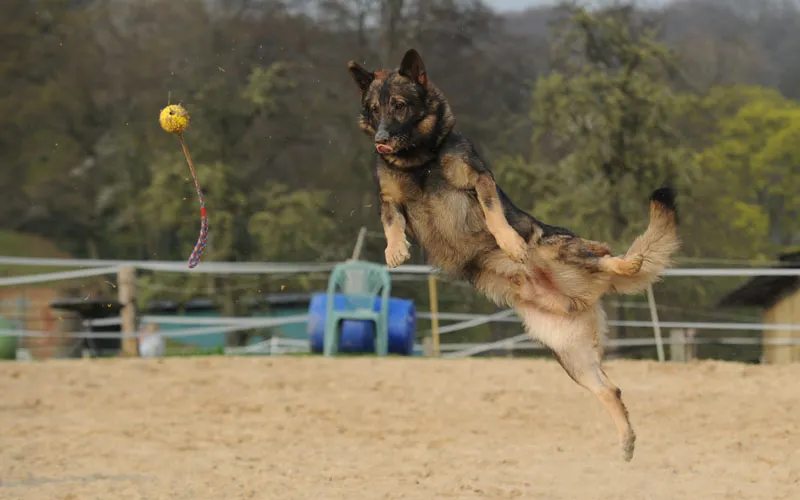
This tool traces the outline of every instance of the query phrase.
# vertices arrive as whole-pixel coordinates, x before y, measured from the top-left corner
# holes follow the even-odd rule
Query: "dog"
[[[348,72],[357,85],[361,96],[360,130],[372,138],[377,157],[373,172],[378,191],[380,217],[386,239],[385,260],[389,267],[399,266],[410,257],[409,234],[427,253],[429,264],[468,282],[496,304],[514,308],[523,321],[527,332],[548,347],[571,378],[597,396],[614,421],[625,461],[633,458],[636,437],[619,389],[603,371],[601,341],[607,330],[605,316],[599,300],[606,292],[639,293],[660,278],[680,244],[677,232],[677,215],[674,190],[665,186],[654,191],[649,200],[649,225],[623,255],[614,255],[607,244],[578,237],[566,228],[548,225],[517,207],[496,183],[493,173],[468,138],[455,131],[455,116],[442,91],[429,79],[422,57],[412,48],[405,53],[398,69],[369,71],[354,61],[348,63]]]

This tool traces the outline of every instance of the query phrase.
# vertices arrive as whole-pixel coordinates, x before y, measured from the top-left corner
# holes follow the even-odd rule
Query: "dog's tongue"
[[[391,146],[383,144],[376,144],[376,149],[379,154],[390,154],[393,152],[393,148]]]

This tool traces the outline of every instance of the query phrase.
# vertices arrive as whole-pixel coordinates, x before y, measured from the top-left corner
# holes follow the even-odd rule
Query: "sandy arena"
[[[437,499],[441,498],[634,499],[800,499],[800,366],[749,366],[711,361],[669,366],[650,362],[608,362],[606,371],[622,388],[639,438],[633,462],[623,463],[611,421],[593,395],[573,384],[555,362],[514,359],[457,360],[346,358],[212,358],[152,360],[87,360],[0,364],[3,396],[0,405],[0,498],[21,500],[228,499]]]

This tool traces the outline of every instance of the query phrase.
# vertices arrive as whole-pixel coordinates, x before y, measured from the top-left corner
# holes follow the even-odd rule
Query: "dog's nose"
[[[384,144],[389,141],[389,134],[385,127],[380,126],[374,136],[374,140],[376,144]]]

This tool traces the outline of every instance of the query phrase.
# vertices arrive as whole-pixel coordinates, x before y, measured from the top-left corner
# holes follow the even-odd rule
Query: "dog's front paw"
[[[521,263],[525,262],[527,258],[528,247],[524,239],[514,230],[509,230],[503,237],[497,239],[498,244],[503,252],[510,258],[515,261]]]
[[[388,267],[393,268],[402,264],[410,258],[409,245],[408,240],[399,240],[401,241],[387,245],[385,252],[385,258]]]

